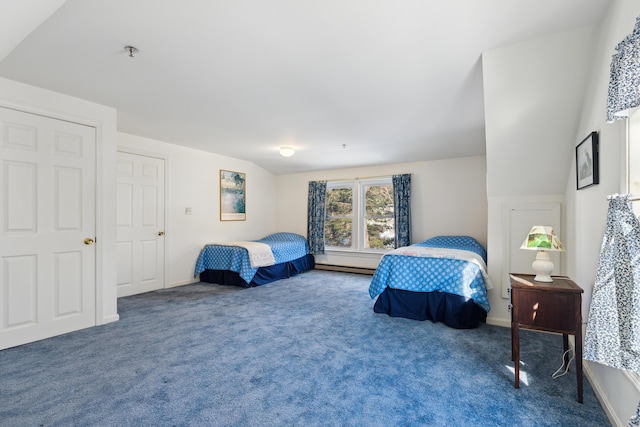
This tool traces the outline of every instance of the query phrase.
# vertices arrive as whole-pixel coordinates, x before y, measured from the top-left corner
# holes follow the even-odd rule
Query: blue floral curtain
[[[393,175],[392,178],[394,197],[395,244],[395,248],[410,245],[411,239],[410,195],[411,193],[411,174],[403,174],[401,175]]]
[[[616,120],[627,118],[629,109],[640,105],[640,19],[638,16],[633,32],[629,35],[616,46],[616,52],[612,58],[610,70],[610,76],[607,111],[607,122],[611,123]]]
[[[640,295],[640,222],[633,212],[631,206],[630,195],[617,195],[610,196],[605,233],[601,249],[585,336],[584,359],[628,371],[640,371]]]
[[[326,212],[326,195],[327,181],[309,181],[308,200],[308,221],[307,240],[312,254],[324,254],[324,231]]]

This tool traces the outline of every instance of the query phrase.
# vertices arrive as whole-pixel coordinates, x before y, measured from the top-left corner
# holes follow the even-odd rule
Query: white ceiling
[[[611,0],[68,0],[0,62],[0,76],[107,105],[117,109],[119,131],[251,161],[276,174],[481,155],[485,153],[481,52],[599,21]],[[32,12],[31,26],[64,2],[59,0],[38,0],[39,14]],[[32,2],[2,0],[17,11],[38,11]],[[279,156],[277,147],[288,145],[296,148],[296,154],[288,159]],[[140,49],[133,59],[129,57],[123,46],[132,45]],[[14,37],[23,38],[28,21],[13,32]]]

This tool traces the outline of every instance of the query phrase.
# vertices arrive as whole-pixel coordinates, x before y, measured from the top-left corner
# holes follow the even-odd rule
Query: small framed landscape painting
[[[238,172],[224,170],[220,170],[220,221],[241,221],[246,220],[246,174]]]
[[[598,146],[598,132],[591,132],[576,148],[576,171],[577,189],[579,190],[599,183],[599,169]]]

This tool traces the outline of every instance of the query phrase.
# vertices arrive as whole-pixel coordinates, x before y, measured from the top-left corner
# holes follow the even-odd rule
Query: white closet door
[[[118,242],[118,297],[133,295],[163,288],[165,279],[164,271],[165,267],[164,260],[165,247],[164,228],[164,160],[157,158],[122,152],[118,152],[117,238]]]
[[[95,325],[95,219],[96,165],[95,148],[95,128],[0,107],[0,349],[11,347]]]

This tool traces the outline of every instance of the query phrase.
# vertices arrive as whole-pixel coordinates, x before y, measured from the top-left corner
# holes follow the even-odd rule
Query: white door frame
[[[168,288],[169,268],[167,261],[167,256],[169,244],[171,237],[171,232],[170,227],[166,219],[166,214],[169,197],[169,186],[165,184],[168,182],[169,168],[168,166],[169,162],[168,158],[163,154],[131,147],[117,145],[117,152],[119,152],[150,157],[163,160],[165,169],[164,174],[165,183],[164,192],[165,190],[163,211],[165,216],[164,221],[164,229],[165,233],[164,238],[163,264],[164,272],[164,279],[163,288]]]
[[[5,199],[7,233],[3,242],[3,257],[7,255],[3,281],[4,296],[3,311],[7,323],[3,329],[2,349],[94,326],[97,322],[96,303],[96,278],[97,252],[94,244],[97,234],[96,188],[97,184],[96,160],[97,142],[95,127],[2,106],[3,136],[3,173],[8,199]],[[10,220],[10,214],[26,214],[25,223],[16,217]],[[21,180],[25,189],[31,197],[20,196]],[[11,203],[26,200],[27,205],[18,203],[11,208]],[[18,275],[11,278],[12,271]],[[68,197],[72,204],[65,203]]]
[[[105,316],[105,299],[108,295],[104,281],[105,235],[104,231],[105,225],[102,215],[105,204],[103,191],[104,185],[104,175],[102,166],[105,160],[103,153],[100,149],[104,143],[104,126],[101,121],[94,119],[46,109],[41,107],[28,106],[3,99],[0,99],[0,107],[6,108],[25,113],[37,115],[52,119],[70,122],[94,128],[96,133],[95,138],[96,148],[95,157],[96,163],[95,167],[96,175],[95,179],[96,203],[95,209],[96,215],[95,222],[96,232],[95,283],[95,315],[96,325],[104,324],[119,320],[119,316],[115,314],[108,317]],[[115,283],[112,289],[115,293]]]

